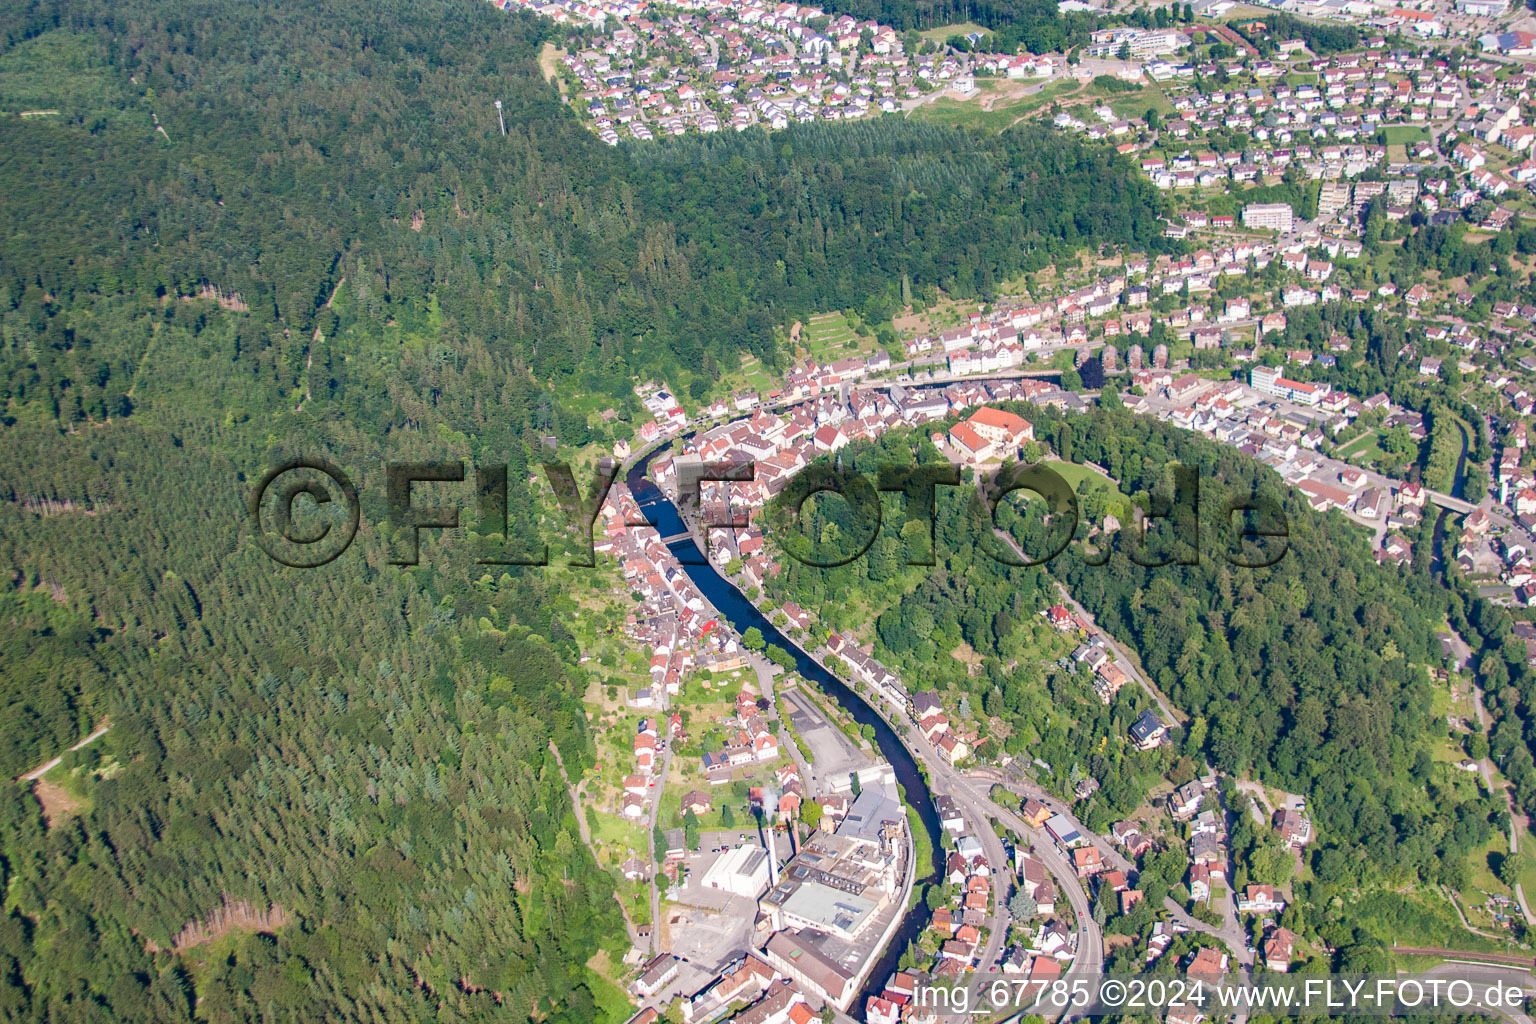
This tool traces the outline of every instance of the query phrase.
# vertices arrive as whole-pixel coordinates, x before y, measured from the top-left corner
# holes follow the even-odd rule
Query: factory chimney
[[[770,888],[776,887],[779,880],[779,870],[777,862],[775,837],[776,829],[770,825],[767,829],[767,847],[770,882]]]

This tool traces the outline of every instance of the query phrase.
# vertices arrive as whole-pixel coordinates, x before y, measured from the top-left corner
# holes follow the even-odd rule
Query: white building
[[[1278,368],[1255,366],[1250,373],[1250,385],[1256,390],[1262,393],[1282,398],[1301,405],[1317,406],[1328,392],[1326,385],[1291,380],[1282,376]]]
[[[1283,233],[1291,232],[1293,225],[1293,213],[1289,204],[1281,203],[1272,204],[1250,204],[1244,207],[1242,218],[1244,226],[1249,228],[1276,230]]]
[[[754,900],[767,888],[769,880],[768,854],[764,849],[755,845],[743,845],[728,850],[715,859],[703,876],[702,885]]]

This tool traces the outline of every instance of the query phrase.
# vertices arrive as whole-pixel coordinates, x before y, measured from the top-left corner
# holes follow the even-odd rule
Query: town
[[[751,666],[750,683],[727,706],[723,747],[704,753],[697,768],[706,788],[684,793],[679,806],[687,817],[708,815],[743,767],[773,763],[767,786],[749,788],[752,831],[691,847],[684,834],[667,839],[663,867],[689,924],[668,950],[647,952],[634,988],[647,1021],[680,996],[686,1020],[711,1020],[745,1005],[735,1020],[806,1020],[824,1005],[846,1011],[871,980],[868,973],[909,903],[917,869],[911,832],[888,766],[851,743],[829,720],[828,708],[770,662],[727,633],[674,555],[627,488],[617,484],[605,508],[596,549],[617,559],[641,603],[625,622],[630,638],[650,649],[650,685],[627,698],[643,715],[633,743],[634,774],[626,778],[623,814],[648,822],[663,801],[671,751],[684,737],[683,719],[673,707],[695,665],[725,671]],[[919,947],[933,951],[926,971],[941,978],[979,969],[998,970],[1043,983],[1074,969],[1095,970],[1103,955],[1089,900],[1111,899],[1126,913],[1145,897],[1134,885],[1136,860],[1155,848],[1151,824],[1122,821],[1103,837],[1089,832],[1063,805],[1014,775],[1001,776],[1022,795],[1001,803],[966,770],[975,738],[953,723],[937,693],[911,691],[851,637],[838,634],[813,655],[871,696],[889,719],[916,726],[909,743],[941,785],[934,804],[947,848],[941,878],[953,901],[935,907]],[[1035,439],[1028,421],[985,404],[1018,397],[1049,404],[1072,397],[1049,383],[1029,379],[881,391],[838,388],[844,399],[819,396],[753,412],[689,436],[681,454],[655,457],[650,473],[673,498],[682,460],[751,455],[765,470],[751,483],[705,485],[702,506],[760,508],[807,460],[892,426],[924,423],[976,407],[941,440],[957,462],[972,465],[1012,458]],[[1188,890],[1199,905],[1226,891],[1229,874],[1221,781],[1212,776],[1184,785],[1167,798],[1167,821],[1191,829]],[[1256,956],[1236,914],[1277,916],[1285,904],[1271,886],[1253,885],[1224,903],[1226,917],[1206,924],[1173,902],[1153,941],[1161,952],[1180,934],[1210,934],[1231,946],[1200,946],[1191,971]],[[1081,638],[1072,658],[1090,668],[1104,704],[1135,678],[1130,662],[1110,638],[1059,604],[1045,616],[1055,630]],[[711,529],[716,564],[739,564],[738,580],[750,587],[772,571],[759,529]],[[932,1020],[912,999],[923,972],[904,970],[886,977],[860,1008],[869,1021]],[[1311,825],[1299,801],[1276,811],[1275,823],[1298,849],[1311,840]],[[1169,723],[1146,711],[1125,738],[1143,751],[1167,741]],[[1273,923],[1264,929],[1261,957],[1274,970],[1289,966],[1289,932]],[[811,636],[811,616],[798,606],[785,605],[781,621],[798,636]],[[664,414],[671,396],[658,387],[646,394]],[[770,709],[783,709],[791,735],[770,723]],[[815,804],[815,827],[810,829],[804,809]],[[989,822],[1007,825],[1005,840]]]
[[[994,101],[1062,83],[1057,99],[1031,108],[1041,123],[1118,150],[1167,201],[1158,251],[1111,250],[1007,283],[979,300],[926,294],[885,325],[842,310],[785,327],[795,361],[773,374],[741,372],[730,396],[697,401],[658,379],[635,388],[642,415],[610,455],[627,468],[642,460],[659,497],[616,483],[600,516],[596,549],[619,567],[615,585],[633,597],[619,631],[646,661],[600,712],[623,740],[601,784],[609,810],[634,828],[612,847],[638,918],[628,975],[641,1022],[680,1012],[686,1021],[860,1019],[880,1024],[941,1019],[914,997],[923,981],[995,970],[1038,984],[1126,962],[1126,921],[1136,921],[1138,967],[1169,960],[1192,977],[1259,968],[1281,973],[1318,952],[1289,911],[1290,885],[1319,839],[1305,798],[1182,759],[1126,818],[1079,818],[1101,782],[1078,768],[1001,752],[990,717],[881,663],[869,631],[832,629],[797,601],[776,599],[785,553],[763,529],[760,513],[811,463],[894,430],[910,431],[978,482],[1004,464],[1067,460],[1036,434],[1029,408],[1079,414],[1107,403],[1206,437],[1267,465],[1314,510],[1365,536],[1381,565],[1447,564],[1493,602],[1536,607],[1536,464],[1528,448],[1536,399],[1536,295],[1531,286],[1536,158],[1527,34],[1495,3],[1473,3],[1285,11],[1289,35],[1275,35],[1258,15],[1218,24],[1230,4],[1195,4],[1201,20],[1100,29],[1082,54],[996,54],[790,4],[541,5],[542,12],[582,28],[581,46],[560,56],[561,90],[604,141],[920,113],[935,104]],[[1189,722],[1122,644],[1062,591],[1038,616],[1061,671],[1080,674],[1103,707],[1136,707],[1107,743],[1172,764]],[[1506,787],[1480,738],[1483,699],[1458,676],[1469,658],[1463,637],[1449,624],[1439,635],[1453,765],[1493,796]],[[735,629],[678,556],[691,547],[777,630]],[[1072,477],[1109,485],[1090,505],[1090,532],[1106,537],[1140,516],[1103,466],[1079,464]],[[1513,883],[1457,910],[1501,930],[1536,925]],[[895,775],[903,757],[922,767],[937,819],[937,850]],[[681,492],[703,464],[751,464],[748,479],[703,482],[694,504]],[[1350,27],[1355,45],[1294,25],[1298,12]],[[647,521],[662,500],[682,511],[667,535]],[[1536,628],[1520,621],[1513,635],[1536,665]],[[855,717],[859,705],[874,709],[888,734]]]
[[[752,480],[704,483],[691,532],[714,566],[753,595],[782,570],[753,516],[811,461],[892,429],[950,423],[929,438],[955,466],[976,470],[1048,456],[1027,419],[996,406],[1015,402],[1078,411],[1095,401],[1089,382],[1122,387],[1125,408],[1206,435],[1269,464],[1311,504],[1369,531],[1380,562],[1406,563],[1432,514],[1444,511],[1465,520],[1456,556],[1466,569],[1504,577],[1505,600],[1520,604],[1531,592],[1527,539],[1536,507],[1536,481],[1522,465],[1527,431],[1518,406],[1529,394],[1465,356],[1491,358],[1522,337],[1454,314],[1455,298],[1427,309],[1394,295],[1330,285],[1300,243],[1256,239],[1182,257],[1127,261],[1093,283],[1020,304],[999,303],[959,317],[959,326],[910,333],[898,349],[796,364],[775,389],[738,394],[687,413],[665,384],[638,389],[651,416],[635,436],[647,448],[673,441],[649,461],[649,475],[675,502],[680,471],[705,462],[752,461]],[[1295,857],[1316,838],[1303,798],[1208,774],[1173,788],[1150,820],[1125,820],[1096,835],[1033,781],[1030,766],[978,755],[978,736],[931,692],[913,692],[854,636],[838,633],[819,645],[813,615],[794,603],[768,610],[816,662],[862,690],[888,720],[909,725],[909,744],[932,775],[945,842],[943,900],[915,948],[932,958],[883,980],[867,977],[898,904],[913,885],[914,862],[902,845],[912,830],[885,788],[879,798],[889,842],[878,885],[866,876],[855,902],[820,887],[781,893],[778,883],[805,854],[839,861],[852,778],[880,764],[828,721],[836,707],[813,685],[776,664],[724,627],[668,546],[689,535],[661,538],[626,488],[614,486],[597,549],[616,558],[641,603],[630,617],[630,636],[649,647],[652,686],[635,697],[654,723],[698,664],[748,673],[722,748],[704,754],[699,769],[709,786],[729,785],[738,769],[792,749],[800,757],[749,795],[762,831],[703,855],[669,840],[681,886],[740,890],[741,902],[736,955],[723,963],[652,951],[640,996],[655,1013],[674,995],[700,996],[748,969],[765,1018],[803,1006],[848,1009],[861,991],[867,1020],[926,1019],[911,995],[922,976],[997,969],[1039,981],[1101,964],[1104,946],[1091,907],[1107,899],[1124,915],[1145,898],[1135,879],[1169,829],[1188,837],[1180,884],[1188,902],[1167,898],[1146,952],[1150,964],[1178,941],[1192,973],[1258,965],[1282,972],[1292,961],[1298,937],[1281,924],[1286,898],[1273,884],[1246,883],[1238,890],[1228,839],[1235,815],[1255,815]],[[1427,444],[1435,422],[1382,391],[1354,395],[1325,375],[1355,348],[1346,335],[1326,335],[1317,347],[1286,347],[1292,324],[1320,304],[1349,302],[1405,313],[1425,323],[1414,386],[1443,384],[1447,362],[1468,382],[1483,371],[1501,399],[1507,440],[1483,495],[1394,476],[1355,457],[1367,440],[1376,451],[1389,435]],[[1158,705],[1138,716],[1121,740],[1139,751],[1165,745],[1178,722],[1117,643],[1068,605],[1047,608],[1047,623],[1075,643],[1069,661],[1085,667],[1106,706],[1128,685],[1145,687]],[[1312,304],[1189,287],[1192,278],[1218,282],[1269,272],[1279,291],[1306,290]],[[841,740],[800,756],[800,744],[771,725],[768,708],[806,734]],[[650,782],[639,782],[625,809],[645,821],[661,800]],[[635,752],[642,778],[655,762],[643,727]],[[695,812],[712,810],[708,789],[686,796]],[[801,812],[815,803],[817,829],[808,830]]]
[[[1406,563],[1430,513],[1440,509],[1465,519],[1457,558],[1466,569],[1504,578],[1505,600],[1520,604],[1536,593],[1527,552],[1536,504],[1536,479],[1522,466],[1527,430],[1518,413],[1529,394],[1465,356],[1493,357],[1522,336],[1455,316],[1452,298],[1442,319],[1404,297],[1331,285],[1303,244],[1255,239],[1179,257],[1124,261],[1115,274],[1037,301],[998,304],[961,316],[959,326],[911,333],[898,349],[795,365],[776,389],[738,394],[688,413],[664,384],[638,389],[651,416],[635,436],[646,448],[682,437],[649,461],[650,477],[676,501],[680,466],[751,460],[752,480],[703,484],[693,537],[744,592],[758,593],[781,569],[752,516],[812,460],[891,429],[951,422],[930,440],[954,465],[975,470],[1046,456],[1028,420],[995,406],[1013,402],[1076,411],[1095,401],[1088,382],[1118,382],[1126,409],[1204,434],[1269,464],[1316,509],[1335,512],[1370,533],[1379,561]],[[1296,935],[1279,923],[1286,901],[1272,884],[1247,884],[1235,892],[1227,839],[1235,807],[1247,807],[1294,852],[1314,841],[1313,827],[1301,796],[1245,789],[1212,773],[1178,786],[1164,800],[1162,822],[1125,821],[1095,835],[1013,764],[976,761],[976,740],[931,693],[913,692],[853,636],[835,634],[820,647],[811,613],[791,602],[774,614],[817,661],[864,690],[889,720],[908,722],[915,751],[938,779],[936,806],[954,849],[945,856],[944,883],[954,902],[933,909],[927,969],[938,975],[994,968],[1041,981],[1073,969],[1094,969],[1104,954],[1090,907],[1111,897],[1123,915],[1142,899],[1136,863],[1158,852],[1157,832],[1175,827],[1188,836],[1188,861],[1180,873],[1189,904],[1168,901],[1148,948],[1148,962],[1192,935],[1216,939],[1189,952],[1191,972],[1261,964],[1278,972],[1290,964]],[[758,903],[740,903],[738,959],[700,965],[673,951],[650,954],[642,997],[655,1012],[677,993],[695,998],[745,969],[758,981],[765,1019],[803,1004],[847,1009],[863,989],[897,905],[913,883],[914,862],[902,845],[911,825],[883,791],[888,844],[879,885],[864,881],[855,902],[820,887],[784,893],[776,883],[806,854],[838,860],[850,782],[867,764],[845,743],[830,753],[841,772],[820,770],[821,751],[749,795],[764,828],[705,857],[669,841],[675,874]],[[659,805],[650,733],[695,666],[748,671],[755,685],[737,697],[734,730],[699,766],[709,786],[729,785],[736,769],[799,747],[772,727],[765,709],[779,708],[805,732],[840,737],[809,683],[772,693],[777,666],[729,633],[667,543],[646,521],[633,495],[617,484],[606,507],[598,550],[616,558],[641,603],[629,618],[630,637],[650,648],[650,687],[634,696],[649,717],[635,743],[638,776],[624,811],[648,822]],[[1425,444],[1435,423],[1381,391],[1356,396],[1324,376],[1355,348],[1346,335],[1326,335],[1318,348],[1285,348],[1292,323],[1323,302],[1401,311],[1424,323],[1424,349],[1411,379],[1437,385],[1452,360],[1465,380],[1482,371],[1504,401],[1508,440],[1479,501],[1359,464],[1360,442],[1402,435]],[[1146,685],[1117,643],[1069,607],[1055,604],[1045,614],[1052,628],[1077,640],[1070,660],[1086,667],[1105,705],[1129,684]],[[894,973],[861,1007],[868,1020],[924,1019],[910,997],[921,971]],[[1166,743],[1178,717],[1161,709],[1142,713],[1122,739],[1141,751]],[[1313,302],[1224,295],[1218,282],[1267,272],[1284,295],[1303,290]],[[695,812],[712,809],[706,790],[686,796]],[[815,802],[819,829],[808,832],[800,810]],[[666,733],[676,738],[681,720],[673,713]],[[701,526],[737,520],[741,528]]]
[[[1476,978],[1479,990],[1536,992],[1536,0],[347,0],[229,5],[45,0],[12,5],[0,49],[4,195],[0,432],[7,452],[0,749],[12,782],[3,817],[0,1001],[16,1019],[186,1023],[259,1019],[571,1024],[1031,1024],[1145,1012],[1082,1003],[1109,983]],[[1191,1004],[1163,1014],[1176,1024],[1256,1023],[1240,1006]]]

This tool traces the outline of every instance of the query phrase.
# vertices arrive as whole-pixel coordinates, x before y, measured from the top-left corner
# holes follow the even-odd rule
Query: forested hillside
[[[1074,767],[1102,782],[1102,789],[1078,808],[1090,827],[1101,829],[1133,810],[1163,773],[1188,778],[1203,762],[1307,796],[1324,841],[1313,854],[1312,869],[1323,882],[1344,886],[1414,879],[1457,882],[1467,852],[1488,839],[1503,812],[1490,800],[1457,801],[1437,783],[1428,741],[1445,727],[1431,716],[1428,666],[1439,662],[1433,632],[1461,602],[1429,576],[1376,565],[1365,538],[1310,510],[1268,468],[1229,447],[1147,417],[1132,416],[1114,400],[1084,416],[1019,404],[1041,441],[1070,459],[1101,464],[1120,488],[1088,487],[1079,538],[1132,495],[1171,497],[1170,463],[1200,467],[1200,562],[1144,568],[1118,543],[1100,566],[1070,548],[1043,568],[1013,568],[995,559],[990,524],[973,514],[972,485],[941,492],[935,566],[903,566],[901,517],[893,510],[866,556],[830,572],[793,561],[771,589],[808,607],[825,608],[834,620],[873,613],[877,656],[930,685],[963,693],[973,714],[997,717],[1005,727],[1004,750],[1053,765],[1044,783],[1061,789]],[[1127,643],[1162,692],[1193,720],[1176,749],[1142,753],[1104,738],[1119,737],[1150,700],[1133,684],[1105,708],[1079,673],[1023,652],[1043,649],[1039,612],[1058,600],[1058,579],[1109,631]],[[1281,499],[1289,524],[1289,553],[1271,568],[1244,569],[1227,562],[1235,537],[1222,515],[1226,497],[1253,494]],[[771,508],[769,542],[788,535],[864,537],[843,501],[807,505],[807,518],[791,527],[783,507]],[[894,431],[874,443],[859,442],[840,453],[844,463],[870,473],[883,463],[942,458],[922,437]],[[1006,505],[997,520],[1036,557],[1050,550],[1061,525],[1046,525],[1037,500],[1019,514]],[[961,656],[968,647],[981,657],[974,671]]]
[[[299,388],[315,328],[333,338],[346,316],[325,304],[339,280],[350,279],[366,340],[397,346],[384,325],[408,323],[432,294],[444,312],[438,339],[508,377],[495,397],[538,428],[581,442],[585,418],[566,414],[577,388],[623,400],[631,372],[662,372],[695,398],[744,352],[777,362],[774,326],[821,309],[891,303],[905,273],[912,287],[972,296],[1082,240],[1160,245],[1154,191],[1115,156],[1040,132],[985,139],[890,118],[855,126],[807,126],[772,137],[757,132],[610,151],[567,116],[527,55],[542,30],[535,21],[465,3],[359,13],[349,8],[225,10],[138,2],[121,5],[70,5],[68,17],[40,8],[6,18],[7,62],[31,66],[43,52],[66,65],[56,76],[99,79],[104,97],[50,117],[1,120],[0,185],[26,195],[0,248],[0,264],[19,331],[35,334],[36,359],[7,358],[6,386],[27,399],[42,389],[67,423],[125,414],[150,332],[114,309],[111,348],[96,330],[61,322],[54,312],[129,291],[136,300],[212,294],[250,313],[241,323],[240,355],[282,387]],[[332,393],[345,389],[334,346],[314,378]],[[528,393],[529,376],[558,385],[553,399]],[[32,99],[36,82],[22,98],[0,97],[0,108],[14,113]],[[504,100],[510,134],[499,136],[493,99]],[[389,426],[410,416],[398,407],[379,411]],[[434,369],[445,361],[425,350],[414,354]]]
[[[243,5],[87,0],[10,6],[0,13],[0,187],[7,199],[0,262],[0,547],[11,587],[0,598],[0,770],[14,777],[108,722],[108,733],[63,761],[45,815],[25,786],[11,787],[0,812],[0,871],[8,898],[0,931],[0,1012],[20,1020],[538,1020],[586,1024],[626,1013],[627,1002],[587,962],[624,936],[610,882],[583,847],[550,741],[575,775],[594,755],[578,699],[587,681],[562,621],[587,581],[576,572],[488,568],[450,535],[410,570],[386,564],[382,465],[387,459],[509,461],[514,521],[532,514],[526,470],[543,434],[574,447],[627,431],[636,375],[661,375],[696,400],[745,352],[778,363],[776,334],[791,317],[840,305],[889,304],[905,273],[913,289],[974,295],[1079,243],[1157,243],[1156,202],[1119,159],[1043,134],[988,140],[894,120],[611,150],[577,125],[535,66],[544,26],[477,0]],[[280,569],[249,538],[244,503],[255,478],[281,456],[322,452],[353,474],[364,496],[358,545],[324,570]]]

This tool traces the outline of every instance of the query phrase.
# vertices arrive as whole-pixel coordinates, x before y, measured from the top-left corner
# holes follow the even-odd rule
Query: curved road
[[[895,730],[902,741],[928,771],[931,790],[953,797],[988,852],[989,861],[996,856],[994,877],[1006,874],[1011,877],[1014,869],[1003,857],[1001,844],[985,819],[996,818],[1019,835],[1031,839],[1034,852],[1054,877],[1058,888],[1072,906],[1077,923],[1078,948],[1069,977],[1095,978],[1103,973],[1103,930],[1093,921],[1091,905],[1070,861],[1043,832],[1026,824],[1016,811],[993,802],[987,790],[991,784],[982,783],[985,789],[978,789],[978,783],[941,758],[936,750],[918,730],[909,727],[904,735],[901,729]],[[993,920],[1006,920],[1006,886],[999,885],[999,901]],[[994,958],[1001,945],[1003,928],[994,928],[988,944]],[[883,716],[891,717],[883,703],[871,703]],[[986,970],[993,966],[992,960],[979,960],[979,969]]]
[[[937,750],[905,718],[904,708],[894,717],[886,701],[861,696],[871,708],[891,723],[895,734],[927,772],[930,792],[954,798],[994,867],[997,900],[993,911],[991,933],[979,961],[979,970],[992,969],[1005,935],[1007,890],[1013,874],[1013,867],[1005,858],[1001,843],[987,822],[988,816],[997,819],[1020,835],[1034,839],[1034,851],[1054,877],[1058,887],[1072,905],[1077,924],[1078,949],[1068,977],[1096,978],[1103,973],[1103,930],[1093,921],[1091,905],[1070,861],[1042,832],[1027,825],[1014,810],[998,805],[967,776],[939,756]]]
[[[1104,837],[1090,831],[1077,820],[1067,805],[1048,793],[997,773],[995,781],[1013,792],[1039,800],[1055,813],[1064,816],[1099,850],[1104,861],[1111,868],[1125,872],[1128,877],[1135,872],[1135,865]],[[1170,897],[1163,904],[1172,924],[1217,938],[1227,945],[1235,960],[1244,965],[1252,964],[1253,956],[1247,950],[1247,934],[1231,914],[1222,927],[1214,927],[1193,917],[1176,901]],[[1043,831],[1024,826],[1021,819],[1009,811],[1009,816],[1023,827],[1016,829],[1023,834],[1040,839],[1035,851],[1040,854],[1042,845],[1056,851],[1055,845]],[[1066,863],[1067,874],[1072,880],[1072,888],[1079,888],[1074,870]],[[992,779],[990,775],[980,776],[984,781]],[[976,779],[979,773],[974,773],[970,778]]]

